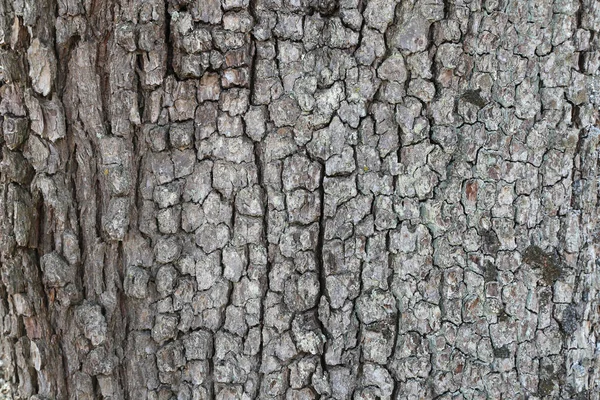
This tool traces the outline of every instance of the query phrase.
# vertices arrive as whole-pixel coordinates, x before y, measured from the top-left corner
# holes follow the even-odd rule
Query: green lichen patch
[[[486,260],[485,265],[484,274],[484,278],[485,282],[493,282],[497,281],[498,277],[498,271],[496,267],[492,262]]]
[[[505,322],[509,320],[509,316],[506,312],[504,308],[503,308],[498,312],[497,317],[499,322]]]
[[[542,397],[551,395],[558,383],[555,377],[550,377],[546,378],[540,379],[538,387],[538,396]]]
[[[482,238],[483,244],[483,250],[489,254],[496,256],[500,249],[501,245],[498,237],[496,233],[492,230],[484,231],[480,234]]]
[[[562,316],[562,320],[560,324],[561,331],[566,335],[570,336],[578,329],[581,321],[581,316],[578,311],[576,305],[570,304],[563,312]]]
[[[480,96],[481,89],[477,89],[479,90],[469,90],[463,93],[461,97],[461,99],[474,105],[480,108],[482,108],[487,104],[485,100]]]
[[[504,359],[506,359],[510,357],[510,351],[506,345],[503,346],[499,348],[494,348],[493,352],[495,358]]]
[[[533,267],[540,269],[543,282],[547,285],[552,285],[558,280],[562,272],[562,269],[557,261],[553,256],[543,251],[540,247],[531,244],[525,251],[523,257],[523,261]]]

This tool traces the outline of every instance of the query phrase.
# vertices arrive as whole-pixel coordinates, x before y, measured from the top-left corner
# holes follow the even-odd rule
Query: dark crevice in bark
[[[137,98],[138,112],[140,117],[140,121],[144,121],[145,109],[145,98],[144,94],[147,94],[145,90],[143,89],[141,80],[141,76],[143,69],[143,55],[139,52],[136,56],[136,66],[135,83]]]
[[[102,185],[98,176],[97,177],[96,171],[93,171],[92,174],[94,180],[94,184],[95,194],[93,195],[96,207],[95,208],[95,216],[96,220],[95,227],[95,234],[97,238],[102,238],[102,222],[103,206]]]
[[[261,155],[261,145],[255,141],[253,146],[255,163],[257,168],[258,181],[261,188],[261,200],[263,208],[262,226],[264,238],[263,237],[266,254],[266,262],[264,280],[264,288],[261,294],[261,299],[264,299],[269,290],[270,284],[269,276],[271,269],[271,263],[269,253],[268,233],[269,231],[269,206],[268,201],[267,188],[264,180],[263,163]],[[260,393],[264,375],[261,369],[263,357],[263,350],[264,346],[262,329],[264,329],[265,311],[264,301],[261,301],[260,308],[260,320],[261,338],[259,348],[257,355],[258,361],[258,372],[257,393]],[[250,97],[254,93],[251,90]],[[255,64],[253,62],[252,70]]]
[[[210,357],[208,360],[208,365],[209,365],[208,369],[207,380],[206,384],[208,385],[208,389],[210,398],[215,398],[216,390],[215,391],[216,381],[214,378],[215,368],[214,361],[214,357]],[[211,347],[211,354],[215,355],[215,349],[216,351],[215,345],[214,332],[212,336]]]
[[[266,256],[266,261],[264,277],[261,281],[262,289],[261,288],[260,317],[259,316],[260,339],[259,348],[256,356],[257,360],[256,368],[258,373],[255,392],[259,397],[262,392],[262,388],[264,376],[262,369],[264,347],[263,334],[266,309],[265,310],[264,298],[269,291],[270,283],[269,276],[271,269],[271,258],[269,252],[269,243],[268,239],[269,225],[269,206],[267,186],[265,180],[263,167],[265,163],[262,157],[262,146],[260,142],[254,142],[253,146],[254,162],[256,166],[257,172],[258,183],[261,189],[261,202],[263,214],[262,219],[262,224],[263,244],[265,248]],[[257,77],[257,73],[256,68],[258,55],[257,46],[257,40],[251,35],[251,58],[250,62],[249,102],[254,105],[255,85]],[[248,12],[253,18],[255,25],[259,20],[259,13],[257,10],[257,0],[249,0]],[[217,394],[213,390],[213,396]],[[246,129],[246,124],[244,121],[244,126]]]
[[[104,38],[97,38],[98,41],[96,45],[95,68],[96,75],[98,76],[99,86],[99,95],[101,102],[101,108],[104,121],[104,127],[109,135],[111,132],[111,111],[110,107],[112,96],[109,71],[110,55],[108,47],[109,37]]]
[[[167,51],[166,64],[166,76],[170,76],[174,75],[174,68],[173,66],[174,52],[171,31],[171,15],[169,11],[169,1],[165,1],[164,11],[165,25],[165,43]]]
[[[70,57],[72,50],[76,47],[79,40],[79,36],[71,36],[66,43],[60,44],[56,44],[55,54],[57,55],[57,95],[62,99],[68,77],[68,65]]]
[[[324,181],[326,172],[325,171],[325,165],[320,163],[321,168],[320,169],[319,186],[318,190],[320,199],[319,223],[319,234],[317,244],[315,251],[315,260],[317,264],[317,269],[319,276],[319,294],[317,302],[317,310],[323,297],[328,298],[327,292],[326,277],[324,266],[323,248],[325,241],[325,200]],[[317,316],[316,320],[322,333],[325,337],[329,337],[329,333],[317,311]],[[327,366],[325,354],[327,346],[327,343],[325,343],[320,359],[323,370],[327,371]]]
[[[255,92],[256,72],[257,50],[257,44],[256,46],[257,39],[253,37],[255,35],[251,35],[251,58],[249,86],[250,98],[251,105],[253,104],[252,100]],[[257,10],[257,0],[249,0],[249,4],[248,11],[251,16],[256,24],[259,19],[259,13]],[[256,160],[258,161],[258,157]]]

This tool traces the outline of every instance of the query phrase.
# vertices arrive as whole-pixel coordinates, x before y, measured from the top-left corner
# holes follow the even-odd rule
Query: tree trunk
[[[16,398],[53,399],[453,399],[600,398],[600,296],[598,204],[598,107],[600,103],[600,2],[593,0],[63,0],[0,0],[0,121],[2,125],[0,176],[0,331],[6,374]]]

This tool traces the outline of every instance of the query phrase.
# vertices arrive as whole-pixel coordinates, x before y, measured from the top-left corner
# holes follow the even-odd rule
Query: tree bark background
[[[446,399],[525,398],[599,399],[600,384],[598,228],[598,125],[600,46],[600,2],[593,0],[147,0],[0,0],[0,118],[2,129],[0,173],[0,325],[5,369],[16,398],[57,399],[317,399]]]

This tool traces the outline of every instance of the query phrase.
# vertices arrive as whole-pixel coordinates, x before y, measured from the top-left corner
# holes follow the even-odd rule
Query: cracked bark
[[[281,399],[554,398],[598,399],[599,363],[598,165],[599,43],[600,9],[595,1],[214,0],[0,1],[0,269],[0,335],[5,374],[15,398]]]

